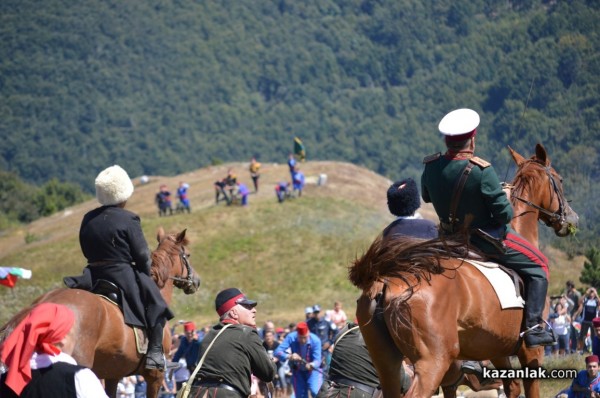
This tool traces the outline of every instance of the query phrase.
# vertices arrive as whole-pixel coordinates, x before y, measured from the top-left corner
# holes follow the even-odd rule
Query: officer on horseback
[[[163,330],[167,320],[173,318],[173,314],[161,295],[158,287],[150,275],[152,261],[151,254],[141,228],[140,218],[135,214],[124,209],[127,201],[132,195],[134,187],[126,171],[116,165],[101,171],[95,180],[96,196],[98,201],[102,206],[89,212],[84,216],[80,229],[79,238],[82,251],[88,262],[82,276],[65,278],[65,283],[68,287],[91,290],[98,280],[106,280],[117,286],[123,296],[122,304],[125,324],[145,328],[149,331],[149,343],[146,364],[147,369],[165,369],[166,363],[163,351]]]
[[[490,163],[474,155],[476,130],[480,120],[479,115],[471,109],[458,109],[447,114],[439,124],[439,130],[445,137],[447,149],[445,154],[438,153],[424,158],[425,167],[421,180],[423,201],[433,204],[440,221],[441,230],[448,236],[468,229],[471,244],[491,258],[517,272],[525,282],[525,300],[526,298],[524,339],[527,347],[554,345],[556,341],[553,334],[539,325],[543,323],[542,314],[545,305],[548,283],[548,263],[546,257],[535,247],[511,229],[510,223],[513,216],[512,207],[502,188],[497,175]]]

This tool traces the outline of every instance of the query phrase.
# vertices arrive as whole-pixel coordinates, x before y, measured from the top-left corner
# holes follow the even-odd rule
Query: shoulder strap
[[[203,353],[202,357],[188,380],[188,384],[191,385],[197,373],[200,369],[205,359],[207,354],[214,343],[218,338],[231,324],[230,325],[229,323],[224,326],[210,343],[207,348],[205,352]]]
[[[471,158],[470,157],[470,162],[481,167],[482,168],[486,168],[492,165],[491,164],[491,163],[485,160],[475,156]]]
[[[439,158],[441,157],[441,152],[439,152],[437,153],[432,155],[426,156],[423,160],[423,164],[426,164],[438,159]]]
[[[334,342],[334,346],[332,352],[336,349],[335,348],[340,340],[347,334],[350,332],[359,328],[359,326],[354,326],[356,327],[349,328],[343,333],[338,337],[336,339]]]
[[[452,198],[450,204],[449,221],[450,225],[454,226],[458,221],[455,217],[456,217],[457,208],[459,203],[463,188],[474,165],[474,164],[469,161],[462,171],[459,177],[456,181],[453,190]]]

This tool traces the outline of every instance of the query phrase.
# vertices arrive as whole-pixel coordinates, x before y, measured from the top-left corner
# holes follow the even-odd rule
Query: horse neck
[[[511,222],[512,228],[520,235],[538,249],[539,247],[539,239],[538,222],[539,212],[526,204],[519,202],[513,202],[513,218]]]
[[[166,267],[169,269],[173,269],[174,265],[172,264],[173,260],[165,251],[159,252],[158,250],[153,253],[152,259],[153,263],[152,267],[156,267],[156,275],[163,275],[160,271],[161,268]],[[161,295],[169,306],[172,300],[173,290],[173,280],[167,277],[162,287],[160,287],[160,282],[156,283],[158,284]]]
[[[173,290],[173,284],[172,280],[169,279],[160,291],[161,295],[167,304],[170,305],[172,300]]]

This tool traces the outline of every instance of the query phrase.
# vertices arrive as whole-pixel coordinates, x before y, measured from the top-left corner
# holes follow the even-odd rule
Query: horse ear
[[[548,165],[549,163],[549,159],[546,151],[542,144],[538,143],[535,150],[536,154],[536,158],[542,162],[543,164]]]
[[[185,239],[185,237],[187,229],[185,229],[177,235],[176,240],[178,242],[183,242]]]
[[[163,228],[162,226],[158,228],[157,233],[157,241],[160,243],[164,239],[165,233]]]
[[[513,159],[517,165],[518,166],[519,166],[526,161],[525,160],[524,157],[519,154],[509,146],[508,147],[509,151]]]

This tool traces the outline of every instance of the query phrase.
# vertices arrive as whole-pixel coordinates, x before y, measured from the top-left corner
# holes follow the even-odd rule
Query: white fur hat
[[[131,196],[134,190],[133,184],[126,171],[118,165],[109,167],[99,173],[95,181],[96,195],[97,199],[100,204],[105,206],[110,205],[114,205],[122,203],[128,200]]]

